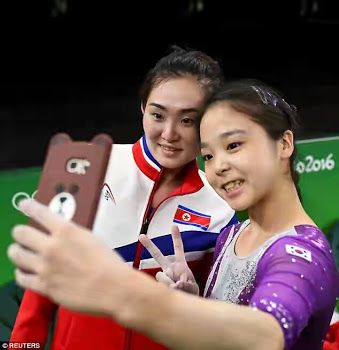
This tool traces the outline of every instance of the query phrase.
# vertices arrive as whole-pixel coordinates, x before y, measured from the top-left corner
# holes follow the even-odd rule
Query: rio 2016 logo
[[[307,155],[304,159],[305,160],[298,161],[295,166],[295,170],[300,174],[305,173],[317,172],[321,171],[332,170],[335,168],[335,159],[333,159],[333,154],[331,153],[325,158],[317,159],[311,155]]]

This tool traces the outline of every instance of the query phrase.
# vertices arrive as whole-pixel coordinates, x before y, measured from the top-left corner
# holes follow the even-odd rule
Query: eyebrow
[[[225,139],[236,134],[246,134],[246,131],[245,131],[241,129],[232,129],[234,130],[227,131],[220,134],[219,138]],[[208,148],[208,143],[202,142],[200,144],[200,148]]]
[[[180,109],[180,113],[183,114],[193,112],[200,113],[201,111],[195,108],[183,108],[185,109]],[[155,103],[150,103],[150,106],[153,106],[162,110],[167,111],[167,108],[165,106]]]

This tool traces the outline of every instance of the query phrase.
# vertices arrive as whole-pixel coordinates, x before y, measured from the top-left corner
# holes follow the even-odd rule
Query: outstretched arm
[[[73,223],[64,221],[60,216],[53,214],[44,206],[32,201],[21,202],[21,207],[27,214],[47,228],[49,235],[29,226],[18,226],[14,228],[13,235],[16,242],[8,248],[8,255],[16,265],[16,280],[20,285],[50,296],[57,302],[75,310],[109,316],[124,325],[134,328],[173,349],[271,349],[283,349],[284,343],[282,330],[274,317],[262,311],[218,301],[208,300],[184,293],[179,293],[154,280],[149,276],[132,269],[122,262],[121,258],[93,236],[91,232]]]

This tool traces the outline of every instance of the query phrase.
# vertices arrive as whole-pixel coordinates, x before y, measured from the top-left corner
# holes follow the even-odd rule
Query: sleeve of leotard
[[[336,300],[338,277],[329,246],[323,247],[314,243],[298,239],[291,236],[285,236],[274,243],[264,254],[258,264],[256,289],[250,301],[250,305],[273,315],[278,321],[283,330],[285,341],[285,349],[289,349],[295,342],[313,315],[319,310],[329,307],[333,310]]]

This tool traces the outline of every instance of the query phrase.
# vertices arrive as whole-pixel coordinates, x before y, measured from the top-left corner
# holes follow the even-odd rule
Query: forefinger
[[[51,212],[48,206],[42,204],[34,200],[22,200],[19,204],[19,208],[26,214],[40,224],[49,231],[52,232],[55,230],[59,231],[66,223],[65,219],[59,215]]]
[[[169,267],[170,263],[168,262],[166,258],[159,249],[144,233],[139,236],[139,240],[143,246],[147,249],[150,254],[158,263],[162,269],[163,270],[164,270]]]
[[[181,234],[178,227],[176,226],[172,226],[171,231],[172,238],[175,256],[176,257],[176,261],[185,261],[185,257],[184,248],[182,240]]]
[[[30,226],[24,225],[18,225],[13,228],[12,233],[13,238],[17,242],[22,246],[34,252],[40,253],[44,250],[50,239],[50,237],[43,232],[34,228]]]

